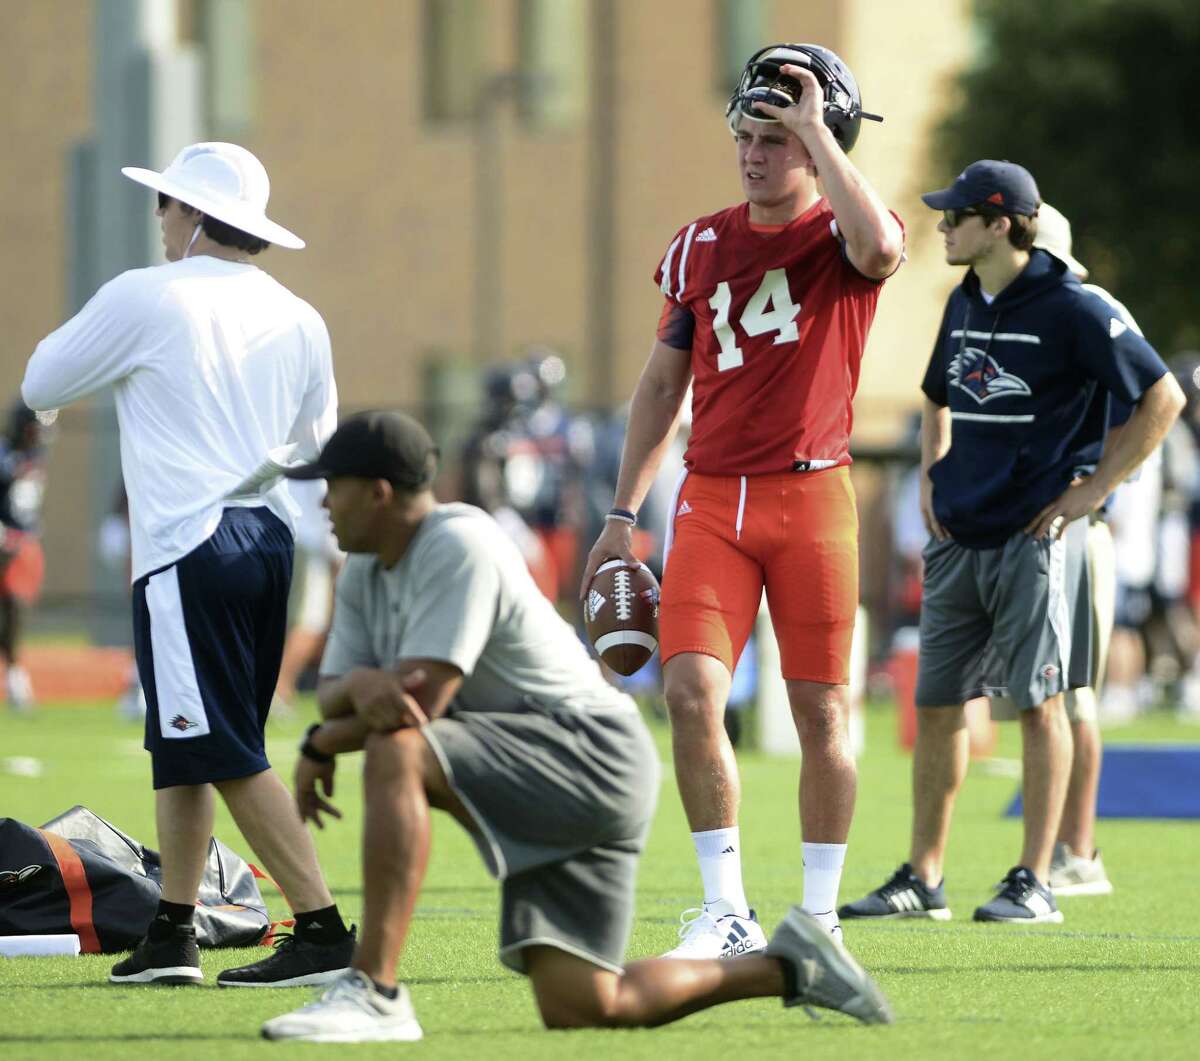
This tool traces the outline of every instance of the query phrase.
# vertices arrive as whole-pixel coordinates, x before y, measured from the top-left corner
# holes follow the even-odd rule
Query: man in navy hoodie
[[[918,728],[913,767],[914,810],[910,859],[879,889],[839,910],[840,917],[949,917],[942,872],[953,804],[966,772],[968,751],[963,702],[977,691],[989,643],[1020,715],[1024,765],[1024,842],[1019,862],[1005,876],[994,899],[976,909],[975,920],[1021,923],[1063,920],[1046,883],[1073,755],[1063,693],[1088,683],[1087,654],[1071,641],[1092,636],[1084,583],[1068,569],[1083,562],[1087,517],[1154,450],[1184,406],[1184,395],[1156,352],[1104,299],[1084,290],[1063,261],[1033,246],[1040,196],[1027,170],[1010,162],[983,160],[968,166],[948,189],[923,195],[923,202],[941,212],[947,263],[970,267],[950,297],[923,383],[921,510],[932,538],[925,550],[917,694]],[[1103,445],[1112,397],[1135,406],[1125,429]]]

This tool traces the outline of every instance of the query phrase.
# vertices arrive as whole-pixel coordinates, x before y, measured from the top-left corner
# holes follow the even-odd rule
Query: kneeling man
[[[375,412],[353,418],[339,428],[314,464],[288,474],[329,480],[326,506],[340,545],[350,556],[338,580],[335,614],[317,693],[324,721],[310,728],[297,768],[295,793],[303,816],[319,825],[330,806],[336,754],[365,749],[364,929],[349,972],[309,1006],[266,1022],[266,1038],[317,1041],[415,1040],[422,1036],[408,994],[395,975],[428,861],[431,806],[449,812],[470,832],[491,872],[502,882],[500,959],[528,977],[547,1027],[655,1025],[733,999],[776,995],[789,1003],[838,1009],[870,1024],[890,1021],[887,1002],[867,974],[807,915],[793,908],[777,931],[766,954],[734,961],[653,959],[622,966],[632,915],[636,866],[654,810],[659,781],[658,754],[632,700],[608,685],[572,630],[537,590],[514,546],[486,513],[464,504],[438,504],[432,492],[437,450],[419,423],[398,413]]]

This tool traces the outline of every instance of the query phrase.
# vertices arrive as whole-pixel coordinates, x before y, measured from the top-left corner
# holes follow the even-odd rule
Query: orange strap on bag
[[[71,927],[79,937],[82,953],[101,953],[101,947],[93,921],[93,902],[92,893],[83,864],[75,850],[65,838],[42,830],[37,830],[56,860],[69,899],[69,916]]]
[[[273,946],[278,928],[282,927],[291,928],[295,925],[295,919],[286,919],[286,920],[270,922],[267,932],[259,942],[259,946]],[[256,879],[266,881],[277,890],[291,908],[291,903],[276,881],[252,863],[247,863],[252,874]]]

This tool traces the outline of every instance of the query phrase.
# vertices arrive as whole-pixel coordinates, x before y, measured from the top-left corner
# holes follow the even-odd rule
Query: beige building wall
[[[472,357],[477,252],[476,149],[471,125],[432,125],[422,113],[424,0],[256,0],[255,16],[256,101],[245,143],[265,161],[273,181],[271,214],[308,240],[306,252],[269,251],[262,265],[324,313],[332,336],[343,406],[419,405],[425,363]],[[773,38],[827,42],[845,58],[859,77],[867,107],[885,113],[885,125],[866,124],[853,158],[909,228],[909,261],[884,293],[864,369],[857,409],[858,438],[881,442],[895,438],[905,411],[917,407],[917,386],[952,274],[941,262],[932,216],[916,199],[927,183],[927,133],[948,96],[943,86],[966,52],[968,0],[923,0],[918,21],[911,6],[882,0],[779,1],[770,6]],[[586,18],[606,2],[616,13],[615,117],[612,395],[621,400],[631,392],[652,339],[660,298],[651,276],[669,238],[684,221],[738,201],[739,183],[716,75],[718,4],[712,0],[592,0]],[[0,396],[14,394],[28,353],[65,313],[65,152],[92,128],[92,8],[82,0],[0,0],[5,31],[0,37],[0,132],[10,149],[0,158],[0,219],[6,247],[0,258],[0,306],[8,340],[0,368]],[[590,323],[590,124],[559,132],[533,132],[502,104],[493,207],[503,219],[502,307],[491,348],[509,355],[534,342],[557,346],[567,358],[578,400],[593,401]],[[48,593],[85,592],[90,548],[80,545],[87,468],[86,412],[69,411],[54,454],[47,510]],[[493,73],[513,68],[517,55],[517,0],[483,2],[487,47],[477,62]]]

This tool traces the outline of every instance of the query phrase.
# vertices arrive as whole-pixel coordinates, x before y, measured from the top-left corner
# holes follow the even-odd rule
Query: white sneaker
[[[407,987],[400,983],[397,999],[389,999],[377,990],[369,977],[357,970],[351,970],[334,982],[313,1002],[293,1012],[269,1020],[262,1027],[262,1036],[267,1039],[329,1043],[421,1040],[423,1033],[415,1015]]]
[[[717,917],[702,908],[690,908],[682,913],[678,934],[681,942],[662,957],[676,959],[728,959],[764,951],[768,943],[752,909],[746,916],[729,914]]]
[[[1069,844],[1060,842],[1055,844],[1047,885],[1056,897],[1107,895],[1112,893],[1114,887],[1107,876],[1098,848],[1091,859],[1075,853]]]
[[[10,664],[7,669],[5,682],[6,694],[6,699],[10,707],[16,712],[25,713],[31,712],[35,705],[32,683],[29,674],[23,666]]]

